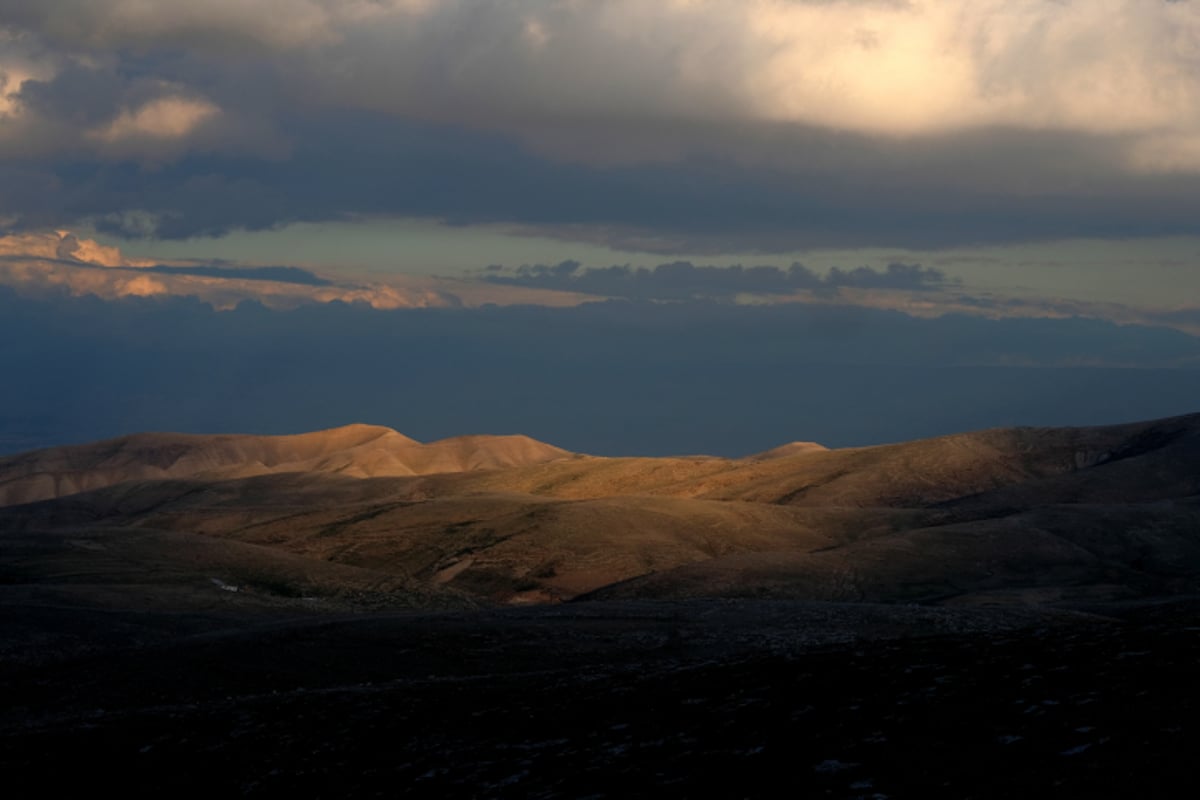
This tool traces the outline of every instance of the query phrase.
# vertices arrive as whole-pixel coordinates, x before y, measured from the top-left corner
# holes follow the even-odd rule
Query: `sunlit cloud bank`
[[[0,257],[73,261],[94,266],[113,267],[148,267],[154,264],[150,260],[126,258],[118,248],[101,245],[93,240],[79,238],[67,231],[16,234],[0,237]]]
[[[270,59],[290,70],[289,88],[319,104],[368,108],[444,121],[498,127],[572,151],[567,133],[599,124],[614,138],[608,157],[635,145],[645,128],[785,123],[886,136],[934,135],[990,127],[1125,136],[1130,169],[1196,169],[1196,138],[1200,133],[1200,89],[1192,77],[1200,55],[1200,11],[1190,2],[1107,0],[1063,3],[1046,0],[668,0],[648,3],[643,0],[532,0],[485,3],[472,0],[274,0],[252,3],[222,0],[200,4],[162,0],[62,0],[52,3],[0,2],[0,22],[55,49],[63,66],[81,55],[178,50],[198,59]],[[204,107],[193,104],[186,113],[178,100],[159,100],[177,109],[120,110],[117,119],[159,135],[183,136]],[[580,157],[596,155],[590,141]],[[151,121],[171,115],[170,125]]]
[[[223,311],[249,299],[273,309],[292,308],[305,304],[334,302],[359,303],[378,309],[389,309],[457,305],[458,298],[433,288],[401,287],[378,284],[337,283],[297,267],[241,267],[234,265],[190,264],[161,264],[151,260],[126,258],[118,248],[104,246],[62,231],[53,233],[13,235],[0,238],[0,284],[34,297],[49,294],[90,295],[109,300],[131,297],[193,297]]]

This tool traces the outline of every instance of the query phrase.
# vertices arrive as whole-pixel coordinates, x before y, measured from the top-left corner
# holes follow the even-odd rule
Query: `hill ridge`
[[[471,435],[422,443],[388,427],[358,423],[311,432],[270,436],[250,434],[204,434],[144,432],[83,444],[40,449],[0,458],[0,506],[51,499],[133,480],[156,480],[186,478],[227,479],[279,472],[325,472],[360,477],[389,477],[461,472],[535,464],[572,457],[569,452],[523,435]]]
[[[170,531],[268,547],[299,557],[397,576],[406,587],[500,603],[560,602],[584,596],[617,600],[764,597],[819,601],[1042,603],[1194,591],[1200,582],[1200,415],[1103,427],[994,429],[895,444],[837,450],[805,448],[768,459],[602,458],[568,453],[522,435],[457,437],[421,444],[379,426],[352,426],[293,437],[179,437],[152,435],[0,460],[0,528],[10,549],[0,568],[37,587],[62,581],[142,584],[146,566],[157,564],[161,581],[203,604],[220,597],[210,579],[233,581],[159,542],[138,543],[141,532]],[[293,561],[280,561],[261,585],[284,583],[307,592]],[[325,572],[330,588],[368,578]],[[101,530],[129,530],[129,538],[109,541]]]

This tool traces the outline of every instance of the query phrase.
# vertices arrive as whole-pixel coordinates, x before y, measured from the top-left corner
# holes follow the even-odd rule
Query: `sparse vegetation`
[[[137,773],[141,786],[158,792],[264,795],[318,791],[328,778],[335,794],[407,793],[446,796],[631,795],[652,784],[682,795],[776,796],[780,790],[827,796],[1007,797],[1033,782],[1072,794],[1159,794],[1188,775],[1194,670],[1200,567],[1200,417],[1104,429],[987,432],[843,453],[796,447],[753,459],[573,459],[494,470],[363,480],[322,472],[128,482],[39,503],[0,508],[0,574],[7,603],[0,605],[0,768],[13,779],[55,780],[51,759],[101,779]],[[1124,457],[1075,462],[1080,443]],[[570,604],[495,608],[557,599]],[[202,775],[193,768],[197,751],[207,754]]]

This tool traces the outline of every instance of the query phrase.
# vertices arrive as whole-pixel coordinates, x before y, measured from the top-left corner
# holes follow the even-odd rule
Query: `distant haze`
[[[778,306],[763,308],[697,303],[676,305],[612,302],[562,309],[528,307],[383,311],[337,303],[276,312],[248,303],[226,313],[187,299],[51,299],[36,301],[0,291],[0,373],[15,390],[0,394],[0,446],[9,451],[143,431],[290,433],[360,422],[382,424],[422,441],[469,433],[522,433],[573,451],[607,454],[749,454],[799,439],[842,448],[1001,425],[1094,424],[1193,412],[1200,394],[1200,340],[1179,332],[1077,319],[991,320],[953,316],[924,320],[893,312],[851,307]]]

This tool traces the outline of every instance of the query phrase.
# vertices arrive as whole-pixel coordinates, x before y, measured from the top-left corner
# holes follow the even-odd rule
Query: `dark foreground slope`
[[[952,798],[1173,796],[1192,781],[1192,760],[1200,739],[1194,671],[1200,652],[1198,605],[1179,602],[1123,612],[1119,618],[953,614],[939,610],[711,602],[702,604],[590,605],[444,616],[382,616],[284,624],[182,638],[171,643],[38,667],[6,670],[0,690],[0,767],[9,797],[46,797],[86,776],[90,786],[136,796],[362,797],[731,797]]]

